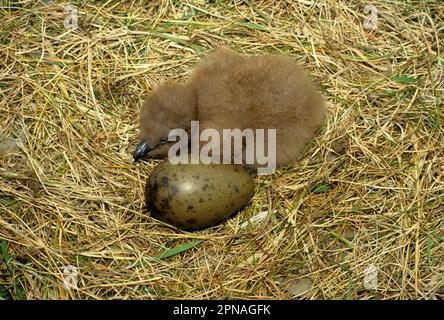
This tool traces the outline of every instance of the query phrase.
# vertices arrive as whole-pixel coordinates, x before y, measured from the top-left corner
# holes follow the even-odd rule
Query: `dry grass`
[[[303,296],[310,299],[444,299],[444,109],[444,5],[441,1],[385,0],[372,2],[379,10],[378,28],[372,32],[362,28],[364,1],[282,1],[154,1],[71,1],[79,9],[79,30],[64,29],[64,2],[2,0],[0,11],[0,124],[3,156],[0,161],[0,297],[32,299],[214,299],[218,298],[279,299],[295,298],[294,284],[300,279],[311,279],[313,288]],[[256,179],[257,191],[250,205],[239,215],[220,226],[193,233],[168,228],[151,219],[144,208],[144,185],[157,160],[132,164],[132,151],[137,142],[139,109],[144,92],[167,79],[186,79],[194,63],[205,53],[223,44],[246,54],[285,53],[302,62],[330,101],[328,121],[301,161],[270,176]],[[79,267],[79,289],[64,290],[62,270],[67,264]],[[240,223],[268,207],[271,215],[263,224],[239,230]],[[365,270],[370,264],[379,269],[377,290],[364,287]],[[18,148],[10,144],[18,138]]]

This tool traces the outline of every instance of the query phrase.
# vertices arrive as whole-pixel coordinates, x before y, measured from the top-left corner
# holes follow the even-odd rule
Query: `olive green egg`
[[[165,161],[154,169],[148,180],[146,187],[146,201],[152,216],[157,219],[182,229],[200,229],[215,225],[238,211],[247,204],[254,194],[254,183],[252,177],[245,171],[241,165],[221,164],[175,164]]]

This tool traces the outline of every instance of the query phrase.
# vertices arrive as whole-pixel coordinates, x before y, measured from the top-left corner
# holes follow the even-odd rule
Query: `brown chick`
[[[303,69],[290,57],[279,55],[241,56],[229,49],[222,48],[217,50],[198,63],[189,80],[182,84],[167,84],[154,89],[146,98],[141,109],[140,136],[141,141],[134,154],[134,159],[137,160],[146,155],[163,157],[167,155],[169,146],[175,142],[167,142],[169,130],[176,128],[190,130],[192,120],[198,120],[200,131],[210,127],[219,131],[222,138],[222,129],[263,129],[276,128],[276,166],[286,166],[300,158],[306,146],[323,122],[326,111],[325,100],[310,79],[305,74]],[[256,162],[252,167],[257,167]]]

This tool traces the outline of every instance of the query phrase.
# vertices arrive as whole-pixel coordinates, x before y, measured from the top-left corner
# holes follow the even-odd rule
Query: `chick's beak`
[[[147,155],[147,154],[151,149],[147,142],[143,140],[139,143],[134,152],[133,157],[134,161],[137,161]]]

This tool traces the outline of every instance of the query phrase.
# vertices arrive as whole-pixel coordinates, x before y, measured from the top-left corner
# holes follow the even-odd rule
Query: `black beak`
[[[136,148],[134,152],[133,157],[134,161],[137,161],[147,155],[150,150],[152,150],[148,144],[144,141],[141,141]]]

